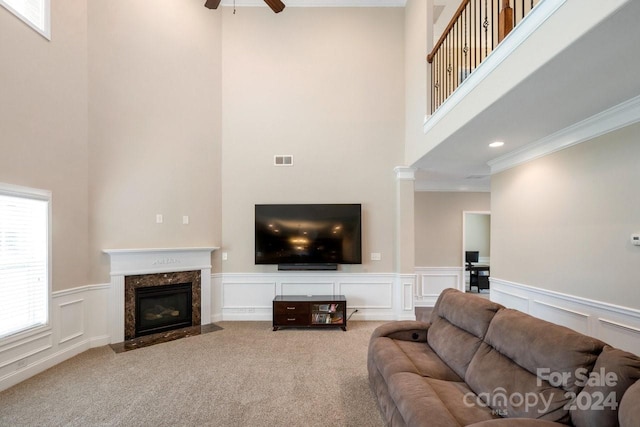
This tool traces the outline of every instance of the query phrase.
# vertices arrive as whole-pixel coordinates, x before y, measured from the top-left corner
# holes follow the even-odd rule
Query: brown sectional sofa
[[[369,343],[368,366],[370,384],[389,426],[469,426],[480,427],[503,426],[544,426],[573,425],[579,427],[640,426],[640,358],[630,353],[613,348],[596,339],[502,306],[485,299],[449,288],[440,295],[429,322],[401,321],[384,324],[375,330]]]

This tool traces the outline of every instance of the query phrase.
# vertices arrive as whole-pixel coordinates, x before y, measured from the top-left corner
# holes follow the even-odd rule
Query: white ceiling
[[[640,40],[640,1],[631,0],[618,10],[545,64],[498,100],[490,105],[425,155],[412,166],[418,168],[416,175],[416,190],[463,191],[488,191],[490,187],[490,168],[487,162],[524,148],[596,114],[640,95],[640,56],[637,51]],[[486,144],[495,140],[502,140],[507,144],[501,149],[489,149]]]

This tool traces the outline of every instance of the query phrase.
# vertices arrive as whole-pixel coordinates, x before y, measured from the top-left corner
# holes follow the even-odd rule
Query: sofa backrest
[[[484,403],[502,416],[510,418],[515,417],[536,418],[565,423],[571,423],[570,409],[573,400],[584,387],[586,378],[592,370],[605,344],[600,341],[559,325],[553,324],[512,309],[501,309],[493,318],[484,339],[474,356],[466,372],[465,381]]]
[[[492,318],[503,306],[483,298],[466,294],[454,289],[446,289],[440,295],[433,310],[431,317],[431,325],[428,330],[427,337],[428,344],[444,362],[462,378],[464,378],[468,366],[484,338]]]

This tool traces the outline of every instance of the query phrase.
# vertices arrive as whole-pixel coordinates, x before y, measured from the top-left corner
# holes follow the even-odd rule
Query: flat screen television
[[[338,264],[361,264],[361,204],[257,204],[255,208],[255,264],[278,264],[280,269],[335,269]]]

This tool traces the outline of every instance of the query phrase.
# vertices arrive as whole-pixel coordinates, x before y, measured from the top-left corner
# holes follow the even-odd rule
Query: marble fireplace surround
[[[182,272],[199,271],[200,281],[200,325],[211,324],[211,253],[218,247],[199,247],[197,248],[158,248],[136,249],[106,249],[102,252],[109,254],[110,262],[109,322],[110,340],[112,344],[123,342],[125,338],[125,300],[126,296],[125,287],[125,279],[129,276],[154,275],[160,273],[170,273],[175,276],[166,277],[180,277]]]
[[[168,285],[191,284],[191,295],[192,305],[191,326],[201,325],[201,270],[191,270],[193,271],[149,274],[135,275],[125,276],[125,302],[124,306],[125,322],[125,340],[136,338],[136,289],[140,288],[159,287]]]

